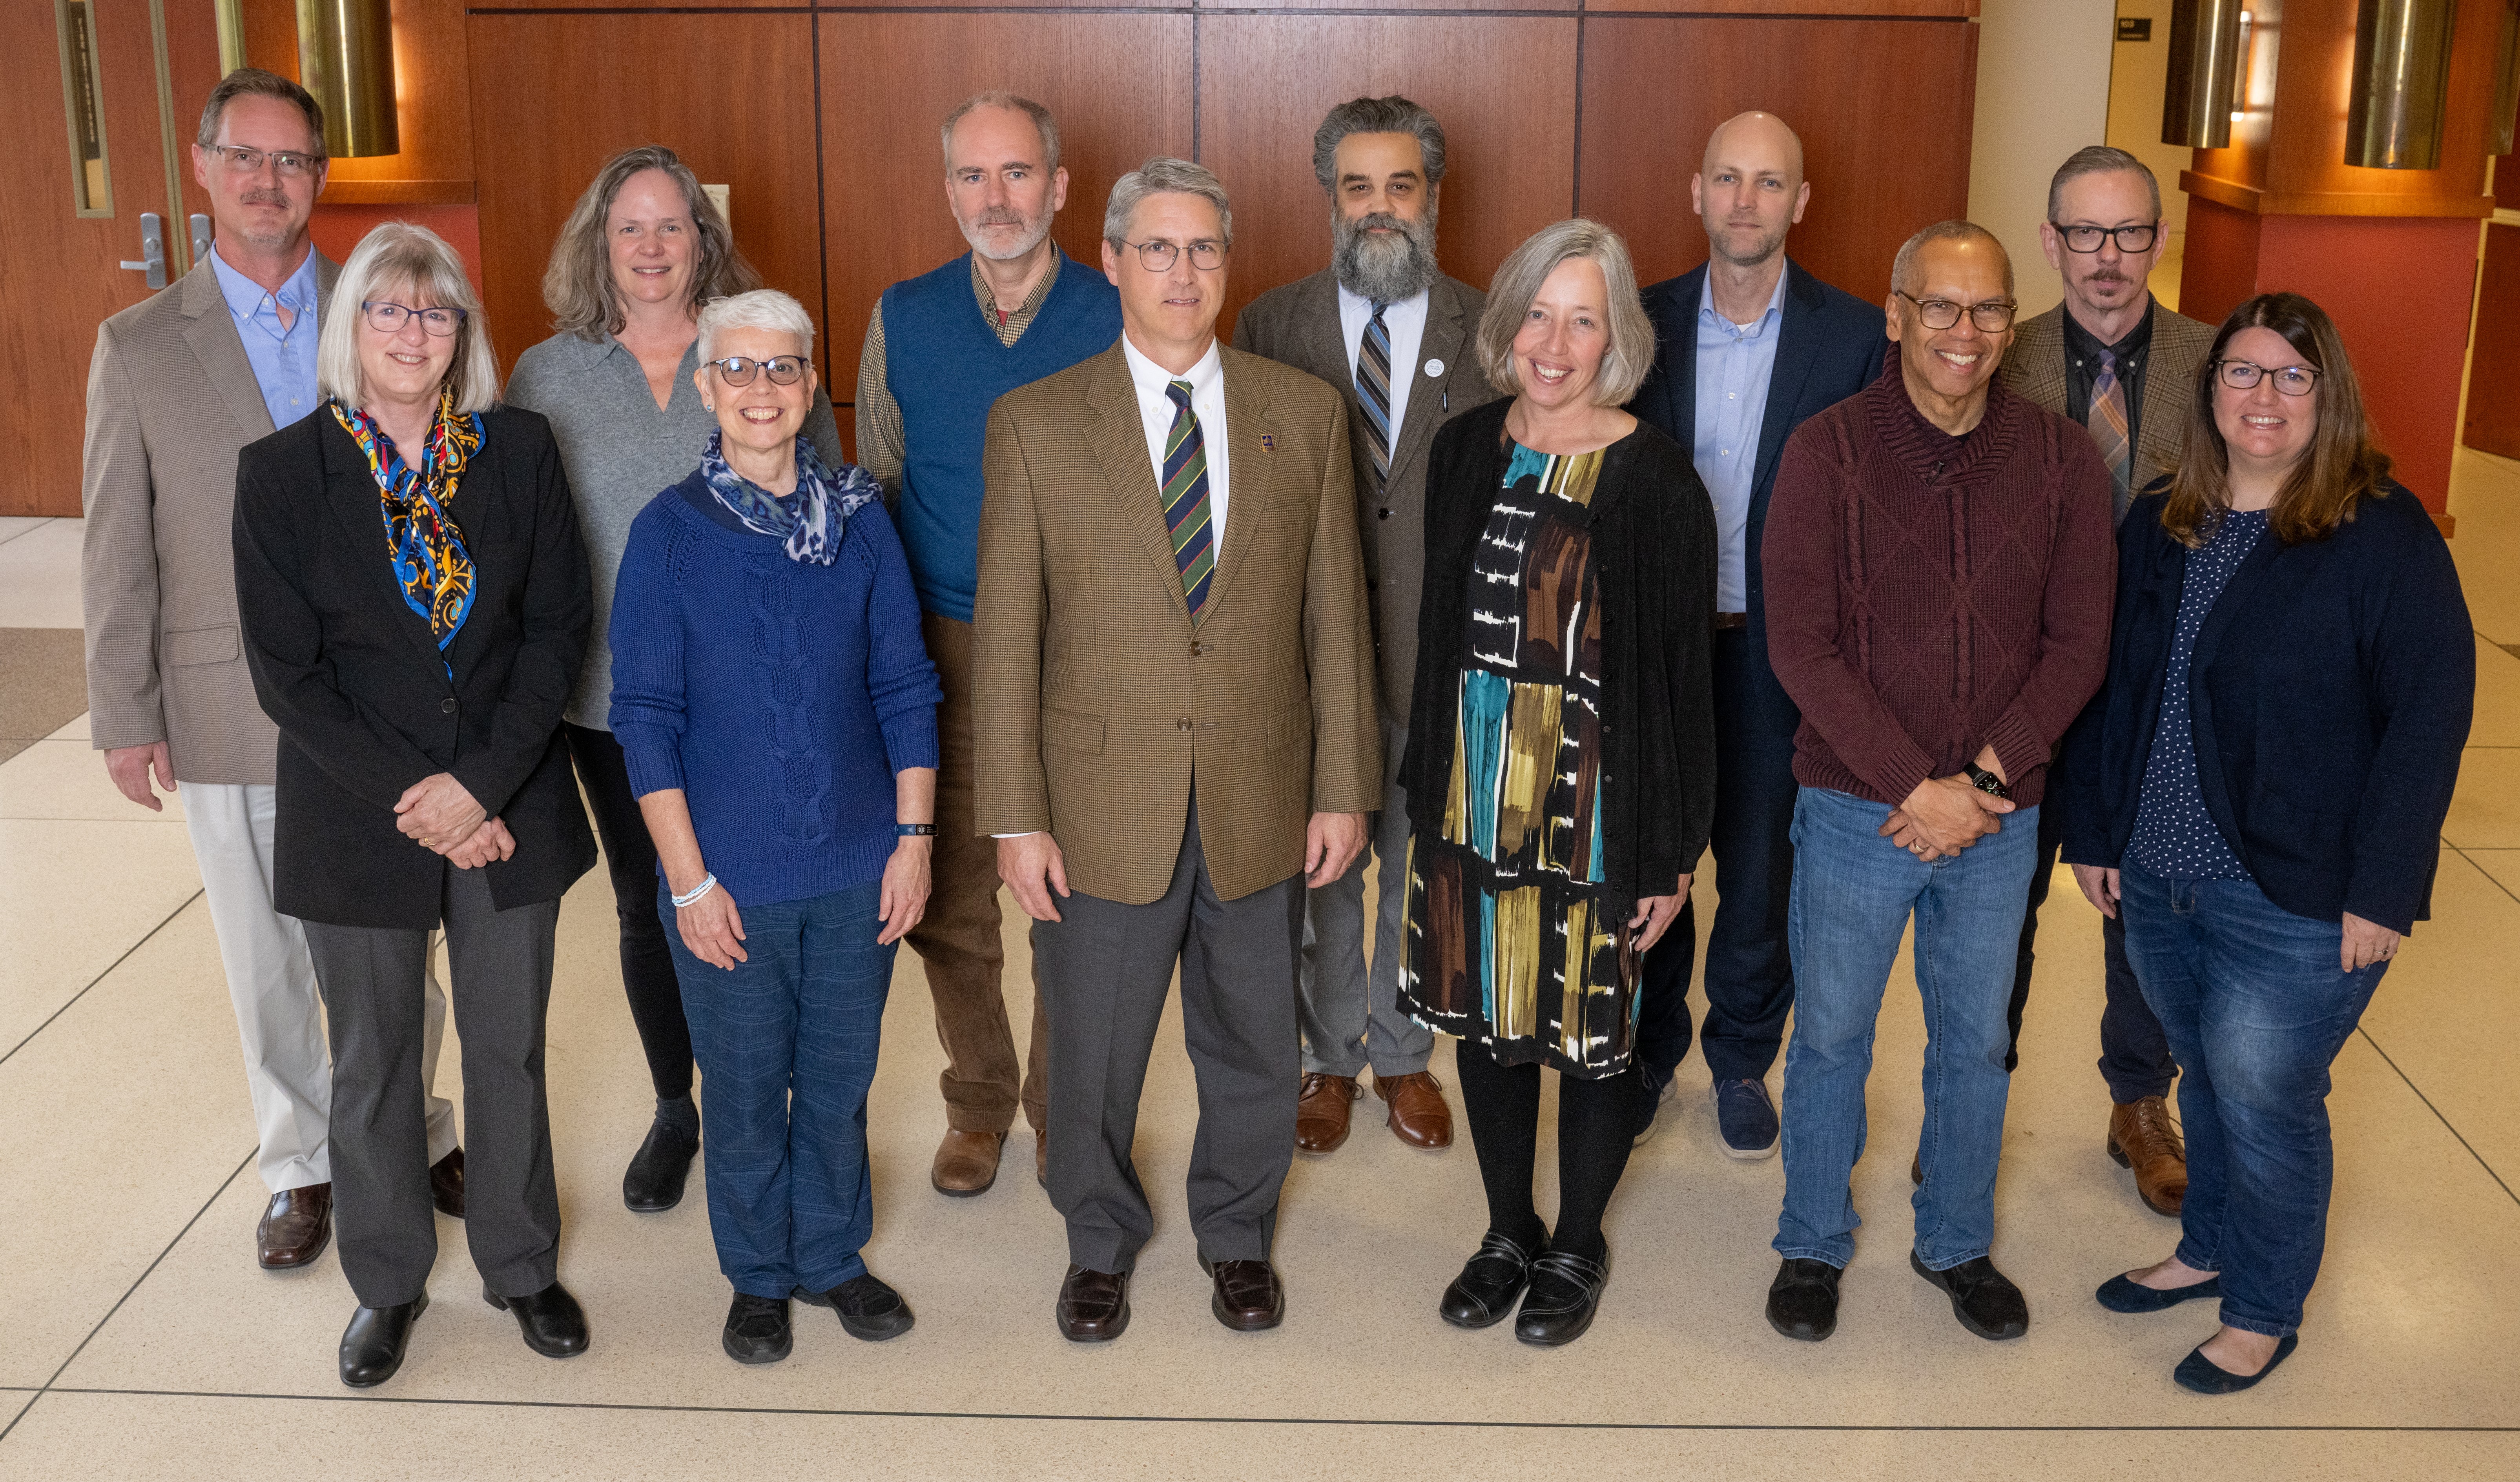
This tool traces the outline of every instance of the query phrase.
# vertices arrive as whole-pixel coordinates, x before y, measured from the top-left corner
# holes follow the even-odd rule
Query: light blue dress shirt
[[[302,262],[275,295],[229,266],[214,246],[209,259],[275,428],[285,428],[314,410],[318,403],[316,361],[318,286],[315,251],[310,247]],[[284,328],[279,308],[289,309],[292,322]]]
[[[1732,614],[1746,611],[1746,534],[1765,408],[1779,341],[1783,272],[1762,315],[1748,326],[1734,325],[1718,312],[1711,301],[1711,270],[1701,290],[1696,337],[1693,464],[1713,498],[1719,536],[1717,608]]]

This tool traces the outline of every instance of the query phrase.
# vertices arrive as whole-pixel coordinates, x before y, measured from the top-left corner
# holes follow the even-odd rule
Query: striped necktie
[[[2114,514],[2121,518],[2131,503],[2131,443],[2129,433],[2129,415],[2124,385],[2118,376],[2114,355],[2108,350],[2099,351],[2099,370],[2092,385],[2087,425],[2112,476],[2114,487]]]
[[[1206,456],[1200,423],[1191,404],[1192,387],[1188,381],[1170,381],[1166,393],[1176,408],[1166,444],[1161,494],[1164,513],[1191,617],[1195,623],[1207,599],[1214,563]]]
[[[1391,439],[1389,402],[1390,339],[1384,319],[1385,303],[1374,301],[1371,320],[1364,334],[1357,362],[1355,380],[1367,433],[1372,452],[1377,494],[1388,478]]]

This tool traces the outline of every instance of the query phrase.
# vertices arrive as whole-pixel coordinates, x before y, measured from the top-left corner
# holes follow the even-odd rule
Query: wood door
[[[2514,214],[2507,205],[2486,229],[2461,441],[2469,448],[2520,460],[2520,224],[2505,220]],[[2520,174],[2516,154],[2498,162],[2498,173]],[[2500,196],[2506,203],[2520,197],[2520,191],[2506,185]]]

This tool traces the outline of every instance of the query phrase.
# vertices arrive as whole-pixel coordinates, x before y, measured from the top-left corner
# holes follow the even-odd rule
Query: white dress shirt
[[[1395,455],[1414,381],[1419,373],[1417,365],[1428,310],[1429,292],[1422,290],[1408,298],[1386,303],[1383,321],[1390,339],[1389,419]],[[1372,303],[1340,285],[1337,292],[1343,341],[1353,383],[1364,338],[1372,314]],[[1424,375],[1440,375],[1439,371],[1427,369]]]
[[[1168,392],[1169,383],[1178,379],[1192,383],[1191,404],[1200,426],[1206,460],[1212,549],[1221,567],[1230,497],[1229,444],[1221,354],[1215,339],[1186,375],[1176,377],[1142,354],[1124,334],[1120,339],[1138,401],[1159,498],[1163,480],[1164,457],[1177,409]]]

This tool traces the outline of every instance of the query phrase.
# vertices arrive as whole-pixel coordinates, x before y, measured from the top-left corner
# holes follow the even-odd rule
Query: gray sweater
[[[593,628],[581,676],[564,713],[569,724],[608,731],[611,682],[608,632],[617,573],[634,517],[659,493],[670,490],[694,471],[716,419],[704,408],[693,380],[698,366],[697,342],[683,354],[668,407],[660,414],[636,357],[608,335],[597,342],[562,333],[522,352],[510,379],[505,402],[542,414],[552,425],[571,489],[593,576]],[[819,388],[803,427],[827,465],[837,468],[845,461],[831,400]]]

